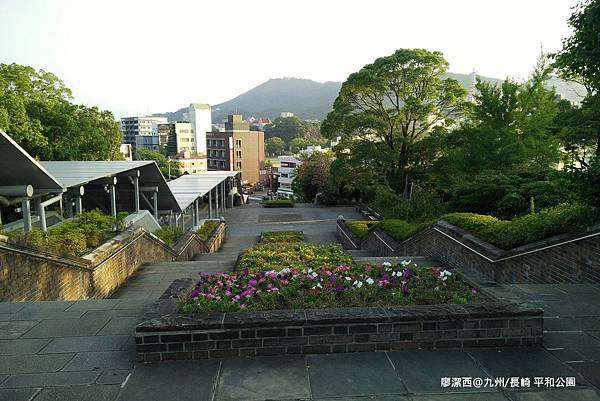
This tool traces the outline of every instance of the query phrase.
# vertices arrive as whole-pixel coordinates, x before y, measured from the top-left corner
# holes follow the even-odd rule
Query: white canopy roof
[[[202,197],[219,184],[229,178],[234,177],[241,172],[238,171],[209,171],[196,174],[184,175],[167,183],[181,209],[184,210],[194,202],[198,198]]]
[[[146,165],[155,163],[152,161],[41,161],[42,166],[51,174],[66,188],[82,185],[86,184],[95,180],[112,177],[128,171],[138,169]]]

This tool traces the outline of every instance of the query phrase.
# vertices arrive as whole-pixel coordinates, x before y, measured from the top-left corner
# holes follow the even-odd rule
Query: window
[[[242,143],[241,139],[236,139],[236,147],[237,149],[241,149],[242,145]]]
[[[241,169],[242,167],[242,163],[241,161],[237,161],[236,164],[236,169]]]
[[[242,152],[241,150],[237,150],[236,152],[236,156],[237,158],[241,158],[242,156]]]

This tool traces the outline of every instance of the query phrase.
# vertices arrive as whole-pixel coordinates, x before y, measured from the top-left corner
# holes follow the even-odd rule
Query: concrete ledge
[[[135,335],[138,362],[154,362],[176,360],[292,354],[312,354],[413,349],[458,349],[474,347],[523,346],[541,344],[543,331],[543,310],[530,305],[494,301],[462,305],[455,304],[317,309],[197,314],[182,314],[177,312],[178,303],[172,296],[179,290],[189,291],[194,281],[177,280],[168,291],[169,295],[156,303],[148,319],[137,326]]]

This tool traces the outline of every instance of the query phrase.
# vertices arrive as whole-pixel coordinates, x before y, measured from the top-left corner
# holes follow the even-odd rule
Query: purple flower
[[[477,291],[475,288],[472,288],[471,291],[472,295],[475,295],[473,296],[477,295],[478,292]]]
[[[249,274],[249,270],[246,268],[245,267],[242,271],[242,272],[244,275],[248,275]]]
[[[340,293],[344,291],[344,286],[341,285],[337,285],[335,289],[336,293]]]
[[[410,279],[410,278],[412,275],[412,270],[409,268],[403,270],[403,278],[406,280]]]
[[[198,298],[200,294],[200,290],[196,289],[192,290],[191,294],[191,298],[193,299],[197,299]]]

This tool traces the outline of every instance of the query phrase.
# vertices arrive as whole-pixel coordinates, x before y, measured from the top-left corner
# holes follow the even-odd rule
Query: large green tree
[[[343,84],[332,110],[321,126],[321,132],[328,138],[343,137],[346,148],[338,147],[338,152],[351,152],[346,159],[358,169],[366,168],[381,174],[395,191],[404,190],[407,175],[413,163],[413,147],[415,143],[425,137],[438,127],[451,125],[464,107],[466,92],[456,80],[443,77],[448,69],[448,63],[440,52],[432,52],[420,49],[401,49],[389,56],[380,58],[365,66],[359,71],[350,75]]]
[[[265,150],[268,155],[273,156],[278,156],[284,153],[286,147],[284,141],[279,137],[271,137],[265,141]]]
[[[103,160],[120,159],[119,146],[121,142],[121,133],[118,124],[110,112],[73,104],[71,92],[55,74],[41,70],[37,71],[31,67],[14,64],[0,64],[0,128],[7,132],[15,141],[36,158],[50,160]]]

